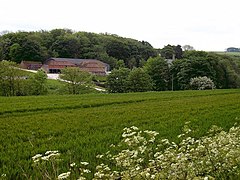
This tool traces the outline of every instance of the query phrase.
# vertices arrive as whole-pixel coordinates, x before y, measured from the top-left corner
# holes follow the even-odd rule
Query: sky
[[[239,8],[240,0],[0,0],[0,33],[6,31],[16,32],[17,31],[29,31],[50,30],[58,28],[66,28],[75,31],[82,31],[98,33],[105,33],[116,34],[120,36],[134,39],[147,41],[155,48],[163,48],[166,44],[177,45],[192,45],[196,50],[213,51],[223,51],[229,47],[235,47],[240,48],[240,12]]]

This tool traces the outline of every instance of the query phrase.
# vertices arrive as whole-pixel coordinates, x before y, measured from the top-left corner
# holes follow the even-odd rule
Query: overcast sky
[[[231,46],[240,48],[240,1],[238,0],[0,0],[0,32],[5,30],[14,31],[20,30],[25,31],[49,30],[57,28],[67,28],[76,31],[83,31],[99,33],[103,33],[107,32],[121,36],[135,39],[148,41],[154,48],[161,48],[168,44],[177,45],[177,44],[184,45],[188,44],[192,46],[197,50],[216,51],[222,51]]]

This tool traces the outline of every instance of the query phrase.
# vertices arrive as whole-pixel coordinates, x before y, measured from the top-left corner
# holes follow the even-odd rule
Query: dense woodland
[[[192,78],[201,77],[206,77],[213,81],[215,87],[219,89],[240,88],[240,58],[232,56],[201,51],[195,51],[192,46],[187,45],[182,47],[179,45],[167,45],[160,49],[153,48],[150,43],[144,41],[140,41],[111,34],[100,34],[85,32],[74,32],[68,29],[55,29],[50,31],[26,32],[18,32],[14,33],[10,32],[4,33],[0,36],[0,60],[9,60],[19,64],[22,60],[43,61],[50,57],[93,59],[98,59],[109,64],[112,71],[108,77],[104,85],[109,91],[114,93],[150,91],[181,90],[191,89],[190,82]],[[12,72],[5,67],[6,63],[1,65],[0,76],[0,81],[1,85],[5,84],[8,90],[8,84],[11,85],[14,80],[22,81],[22,79],[16,78]],[[21,90],[20,96],[26,94],[26,90]],[[8,83],[6,77],[11,77]],[[3,96],[3,87],[0,92]],[[16,91],[11,95],[17,95]],[[43,94],[38,92],[33,94]],[[19,89],[25,89],[19,86]]]
[[[149,57],[153,57],[157,56],[157,52],[148,42],[144,41],[138,41],[133,39],[120,37],[116,35],[108,34],[100,34],[85,32],[74,32],[68,29],[56,29],[49,31],[27,32],[6,33],[0,37],[0,60],[10,60],[14,61],[18,63],[24,60],[43,61],[50,57],[75,58],[86,59],[90,59],[92,58],[101,60],[109,64],[113,69],[117,64],[118,60],[123,60],[126,66],[127,67],[131,68],[134,66],[139,66],[142,62],[147,60]]]

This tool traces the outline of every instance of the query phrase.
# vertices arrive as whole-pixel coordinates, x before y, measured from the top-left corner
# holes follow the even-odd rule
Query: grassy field
[[[67,83],[56,80],[51,79],[47,79],[47,81],[46,85],[48,90],[47,94],[50,95],[64,95],[69,94],[68,90],[66,86],[66,84]],[[81,94],[98,93],[99,93],[98,91],[94,89],[95,86],[90,87],[82,86],[81,85],[80,90]]]
[[[219,52],[214,52],[221,55],[226,55],[230,56],[237,57],[239,58],[240,56],[240,52],[229,52],[221,51],[217,51]]]
[[[32,164],[31,157],[38,153],[43,153],[49,150],[59,150],[63,159],[60,171],[65,172],[68,168],[69,163],[74,162],[87,161],[91,163],[91,169],[100,162],[94,156],[106,152],[110,144],[116,144],[120,141],[122,129],[133,125],[145,130],[146,129],[158,131],[161,137],[176,141],[176,136],[181,133],[181,129],[186,121],[191,121],[190,126],[195,129],[194,136],[198,137],[204,135],[212,125],[217,125],[222,127],[226,130],[232,126],[236,122],[240,122],[240,90],[235,90],[194,91],[162,92],[135,93],[123,94],[90,94],[74,96],[70,95],[58,96],[12,97],[0,97],[0,174],[6,174],[9,179],[24,179],[24,174],[30,177],[32,173]]]

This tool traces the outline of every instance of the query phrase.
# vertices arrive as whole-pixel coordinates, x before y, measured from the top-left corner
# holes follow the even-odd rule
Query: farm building
[[[51,58],[47,60],[46,60],[43,65],[42,68],[48,73],[60,73],[61,71],[61,69],[63,69],[66,67],[78,67],[84,71],[90,72],[90,73],[98,75],[106,75],[107,71],[109,71],[110,67],[109,65],[98,60],[94,59],[79,59],[61,58]]]
[[[42,67],[42,63],[41,62],[29,61],[22,61],[20,64],[20,68],[31,70],[37,70],[41,68]]]

